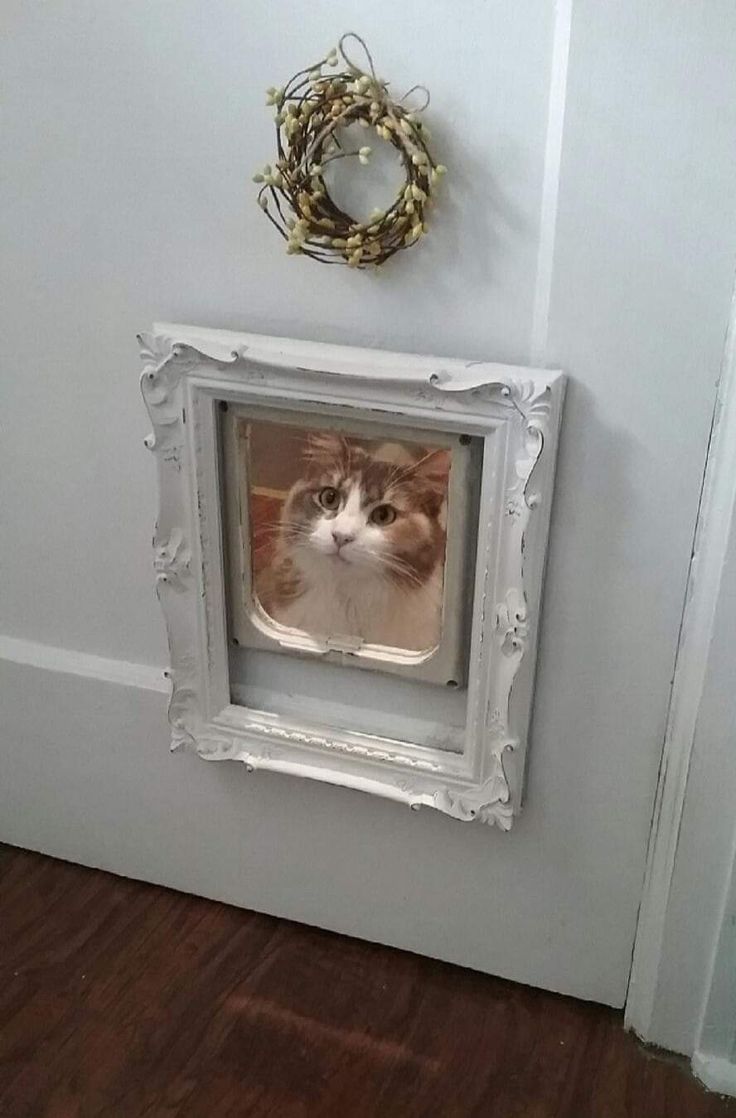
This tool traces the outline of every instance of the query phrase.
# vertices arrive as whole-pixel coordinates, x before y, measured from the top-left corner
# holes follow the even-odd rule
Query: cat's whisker
[[[416,572],[407,562],[394,556],[377,556],[377,566],[393,574],[399,575],[408,582],[412,583],[416,586],[420,586],[423,584]]]
[[[266,538],[270,539],[278,536],[283,533],[280,525],[272,528],[259,526],[252,532],[252,538],[257,540],[262,538]]]
[[[399,567],[389,567],[388,569],[390,573],[396,575],[399,581],[408,583],[411,586],[418,588],[422,586],[422,580],[413,572],[408,569]]]
[[[307,525],[292,522],[279,525],[279,532],[286,538],[295,538],[301,536],[308,537],[313,534],[313,528]]]
[[[280,531],[286,526],[286,522],[280,516],[275,519],[271,519],[263,522],[258,522],[256,518],[251,515],[251,524],[255,526],[257,531],[263,531],[276,532]]]
[[[418,576],[415,567],[410,563],[397,557],[392,557],[390,563],[391,568],[399,572],[404,573],[408,576],[414,579],[421,584],[421,580]]]

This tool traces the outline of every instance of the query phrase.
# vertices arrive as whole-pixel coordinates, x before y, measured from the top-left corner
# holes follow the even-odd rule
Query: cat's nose
[[[333,540],[338,548],[353,541],[355,539],[355,535],[334,529],[332,531]]]

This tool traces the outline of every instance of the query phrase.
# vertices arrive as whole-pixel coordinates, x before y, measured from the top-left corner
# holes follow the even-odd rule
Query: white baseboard
[[[693,1072],[709,1090],[725,1095],[736,1096],[736,1063],[722,1057],[716,1057],[696,1050],[692,1058],[691,1064]]]

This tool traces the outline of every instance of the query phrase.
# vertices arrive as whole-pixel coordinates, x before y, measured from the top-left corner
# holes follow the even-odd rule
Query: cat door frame
[[[261,769],[297,775],[374,793],[418,808],[429,805],[461,821],[479,820],[508,830],[520,807],[531,705],[540,600],[564,382],[562,372],[368,350],[159,323],[139,338],[144,366],[140,384],[153,429],[145,444],[156,453],[160,511],[153,540],[156,587],[167,627],[172,691],[169,707],[172,749],[190,747],[206,760],[241,760],[251,772]],[[461,432],[484,440],[468,656],[466,729],[462,753],[322,724],[318,703],[297,719],[231,702],[227,615],[227,583],[218,416],[219,403],[321,412],[360,422],[388,420],[429,432]]]
[[[229,590],[229,628],[232,636],[245,647],[266,648],[371,670],[379,670],[451,686],[465,686],[470,611],[465,585],[472,576],[474,555],[477,494],[472,467],[481,463],[480,442],[463,433],[405,426],[398,417],[382,416],[378,433],[376,420],[366,421],[332,414],[322,405],[318,414],[303,410],[236,405],[228,407],[221,416],[222,468],[225,496],[226,566]],[[423,438],[435,448],[451,450],[452,457],[447,496],[447,538],[443,564],[441,639],[433,650],[414,652],[376,644],[341,646],[341,641],[320,640],[307,633],[280,625],[256,602],[252,584],[252,543],[249,506],[251,500],[248,455],[236,430],[242,421],[261,422],[337,433],[349,437],[417,442]]]

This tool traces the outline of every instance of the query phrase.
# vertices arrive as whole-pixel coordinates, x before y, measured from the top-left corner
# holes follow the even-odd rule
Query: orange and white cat
[[[343,437],[326,433],[310,437],[305,454],[305,473],[292,487],[283,506],[274,563],[256,589],[265,611],[278,622],[320,637],[342,637],[415,651],[435,648],[440,636],[445,539],[445,513],[450,453],[440,449],[415,460],[402,447],[387,445],[373,453]]]

